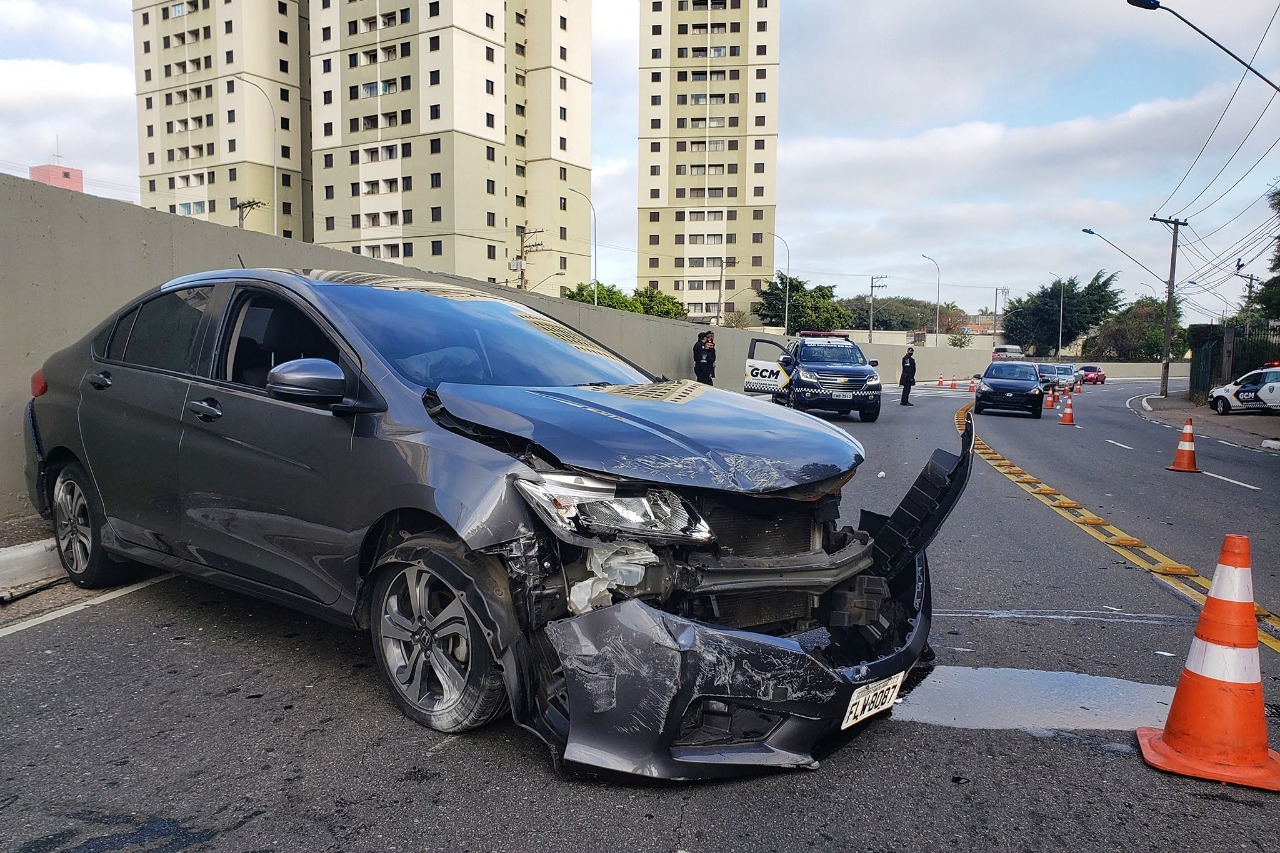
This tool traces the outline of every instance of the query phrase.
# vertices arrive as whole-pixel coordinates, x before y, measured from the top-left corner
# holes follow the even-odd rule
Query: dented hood
[[[638,385],[593,387],[539,387],[442,384],[435,391],[452,416],[520,437],[540,445],[565,464],[576,468],[672,485],[756,493],[775,491],[814,483],[846,473],[864,461],[864,448],[845,432],[821,420],[747,396],[688,381],[677,381]]]

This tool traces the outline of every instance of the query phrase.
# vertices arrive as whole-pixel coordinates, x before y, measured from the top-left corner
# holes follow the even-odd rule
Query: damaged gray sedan
[[[593,340],[525,306],[454,284],[349,273],[229,270],[179,278],[131,302],[36,373],[26,419],[28,484],[34,505],[55,522],[59,555],[72,581],[89,588],[123,582],[139,563],[166,568],[369,631],[382,679],[406,716],[442,732],[473,730],[506,712],[549,745],[557,761],[578,768],[677,780],[724,777],[774,768],[810,768],[895,699],[905,675],[925,652],[930,623],[930,586],[925,549],[965,488],[972,461],[972,428],[965,430],[958,455],[936,450],[903,502],[888,516],[863,510],[856,527],[840,525],[841,492],[865,457],[862,446],[845,432],[813,417],[696,383],[655,378]]]

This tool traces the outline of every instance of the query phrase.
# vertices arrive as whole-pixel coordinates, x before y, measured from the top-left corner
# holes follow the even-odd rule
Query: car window
[[[143,303],[133,311],[133,322],[126,331],[123,317],[108,349],[109,356],[131,364],[183,373],[198,373],[198,343],[196,335],[213,291],[213,287],[205,286],[168,292]]]
[[[1241,385],[1247,385],[1260,384],[1262,374],[1258,370],[1245,375],[1238,380],[1236,384]]]
[[[1036,368],[1030,365],[1020,364],[990,364],[983,377],[1008,380],[1039,381],[1039,375]]]
[[[300,358],[317,358],[338,362],[338,347],[301,309],[282,298],[267,293],[251,293],[237,304],[230,330],[228,345],[222,348],[226,358],[219,366],[220,376],[238,384],[265,389],[268,372],[275,366]]]
[[[802,361],[813,363],[821,363],[867,365],[867,360],[858,346],[846,342],[824,341],[822,342],[803,342],[800,347],[800,356]]]
[[[447,382],[488,385],[565,386],[597,383],[638,384],[650,382],[646,375],[619,356],[575,330],[523,306],[493,297],[457,296],[408,288],[398,289],[350,285],[330,285],[322,288],[322,296],[331,301],[393,368],[407,381],[432,388]]]
[[[1265,372],[1264,383],[1273,383],[1280,382],[1280,370],[1269,370]]]

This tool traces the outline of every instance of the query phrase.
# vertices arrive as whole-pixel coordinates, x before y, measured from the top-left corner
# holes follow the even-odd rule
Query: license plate
[[[849,400],[853,398],[852,392],[846,392],[836,391],[832,393],[832,398],[835,399]]]
[[[897,696],[905,677],[905,671],[883,680],[857,688],[852,695],[841,729],[847,729],[870,716],[886,709],[892,705]]]

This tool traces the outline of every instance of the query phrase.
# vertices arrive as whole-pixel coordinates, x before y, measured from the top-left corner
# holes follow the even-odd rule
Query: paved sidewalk
[[[1180,429],[1190,417],[1195,435],[1229,442],[1252,448],[1280,452],[1280,415],[1263,412],[1235,412],[1221,417],[1206,405],[1197,406],[1189,400],[1187,392],[1173,392],[1167,398],[1145,397],[1133,404],[1142,415]]]

